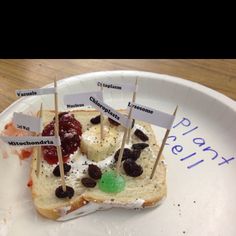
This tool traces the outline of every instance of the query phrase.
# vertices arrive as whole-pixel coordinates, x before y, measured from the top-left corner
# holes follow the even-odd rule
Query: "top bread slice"
[[[72,169],[65,176],[66,185],[73,187],[75,194],[71,199],[60,199],[55,196],[55,190],[61,183],[60,177],[56,177],[51,173],[56,165],[50,165],[42,159],[40,173],[37,178],[36,171],[37,162],[36,159],[36,147],[33,153],[31,171],[32,187],[31,187],[33,202],[38,212],[45,217],[56,220],[63,216],[64,216],[91,203],[101,204],[105,208],[110,206],[114,207],[137,208],[137,205],[132,204],[138,200],[141,200],[141,204],[138,205],[138,208],[152,207],[157,205],[161,200],[165,198],[167,190],[166,181],[166,167],[164,163],[164,157],[161,155],[154,177],[150,179],[151,172],[159,149],[151,125],[137,120],[135,126],[131,132],[131,144],[143,142],[133,134],[137,127],[142,127],[149,138],[147,142],[150,145],[142,151],[140,157],[136,162],[142,166],[143,170],[142,176],[132,177],[126,175],[121,164],[121,173],[126,181],[126,185],[124,191],[117,193],[107,193],[103,192],[98,188],[98,184],[93,188],[87,188],[82,185],[81,178],[88,176],[86,172],[82,175],[77,174],[76,165],[72,166]],[[72,112],[77,120],[79,120],[82,125],[82,133],[94,124],[90,123],[90,119],[100,114],[93,110],[78,110]],[[43,111],[43,122],[44,126],[54,119],[54,111]],[[80,148],[72,161],[74,162],[80,161]],[[109,126],[110,124],[105,117],[105,125]],[[123,133],[121,126],[119,126],[122,137]],[[86,160],[84,164],[86,165]]]

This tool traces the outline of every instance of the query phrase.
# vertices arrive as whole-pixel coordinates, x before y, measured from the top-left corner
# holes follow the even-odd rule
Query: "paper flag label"
[[[90,96],[90,103],[93,107],[101,112],[105,115],[116,121],[124,126],[124,127],[129,128],[130,126],[128,119],[125,115],[121,114],[120,113],[116,111],[108,105],[104,103],[96,97]]]
[[[15,113],[14,111],[13,118],[13,122],[16,128],[21,129],[27,130],[28,131],[37,132],[37,133],[41,131],[41,120],[40,118],[27,115],[20,113]]]
[[[101,87],[103,85],[104,88],[112,89],[121,90],[129,92],[134,92],[135,90],[135,86],[136,88],[135,84],[127,83],[121,84],[107,83],[101,82],[97,82],[97,86]]]
[[[156,125],[167,129],[171,129],[175,116],[170,114],[159,111],[152,108],[135,103],[133,103],[132,118],[140,120]],[[131,103],[129,102],[128,106],[131,107]]]
[[[16,90],[16,96],[20,97],[27,96],[33,96],[42,95],[49,94],[53,94],[57,91],[56,90],[53,86],[52,88],[46,88],[32,89]]]
[[[58,146],[61,144],[59,136],[57,139],[55,136],[17,136],[19,137],[13,136],[0,136],[0,137],[3,141],[7,143],[11,146]]]
[[[97,92],[79,93],[73,94],[69,94],[64,96],[64,103],[67,108],[73,108],[82,107],[88,105],[90,105],[90,96],[94,96],[100,99],[101,100],[103,100],[102,93],[103,92],[99,91]]]

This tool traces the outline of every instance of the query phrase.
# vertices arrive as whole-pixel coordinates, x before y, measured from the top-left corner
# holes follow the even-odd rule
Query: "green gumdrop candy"
[[[98,185],[100,190],[104,192],[113,193],[117,193],[123,191],[125,187],[125,181],[124,177],[123,177],[115,172],[116,171],[108,171],[103,173],[101,178],[99,181],[99,185]]]

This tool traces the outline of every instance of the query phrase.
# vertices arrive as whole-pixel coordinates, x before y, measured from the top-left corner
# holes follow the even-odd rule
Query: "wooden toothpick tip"
[[[162,153],[164,149],[165,144],[170,132],[170,129],[167,129],[164,137],[159,151],[155,162],[153,167],[152,172],[150,176],[150,179],[154,178],[153,177],[158,164]],[[173,114],[175,116],[177,112],[178,108],[178,105],[177,105]]]
[[[137,86],[138,84],[138,77],[136,77],[135,87],[135,91],[133,92],[132,103],[135,103],[136,101]],[[131,127],[130,129],[129,127],[128,132],[126,143],[129,144],[130,140],[131,132]]]
[[[129,128],[125,128],[124,134],[123,137],[121,146],[119,154],[118,159],[116,166],[116,173],[119,174],[120,170],[121,162],[123,155],[125,143],[127,136]],[[130,124],[130,120],[132,112],[132,106],[129,111],[128,117],[128,121]]]
[[[103,141],[104,137],[104,117],[101,111],[100,114],[100,127],[101,139],[101,143]],[[103,97],[103,83],[102,81],[102,85],[100,89]]]
[[[39,117],[42,118],[42,106],[43,106],[41,102],[40,108]]]
[[[41,157],[41,146],[38,146],[37,149],[37,156],[36,154],[37,161],[36,174],[38,178],[40,171]],[[40,109],[38,115],[39,118],[42,118],[42,104],[41,102]],[[40,135],[40,131],[39,133],[36,135]]]
[[[57,152],[59,163],[59,167],[61,178],[62,188],[65,193],[66,190],[66,185],[65,181],[64,168],[62,155],[61,148],[60,146],[57,146]],[[56,90],[54,96],[55,113],[55,136],[60,138],[59,135],[59,127],[58,110],[58,95]],[[55,78],[54,81],[54,87],[57,88],[57,83]]]
[[[177,112],[179,106],[177,105],[173,114],[175,116]]]

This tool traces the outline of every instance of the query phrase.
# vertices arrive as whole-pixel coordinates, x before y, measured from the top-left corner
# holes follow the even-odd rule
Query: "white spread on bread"
[[[67,207],[63,207],[58,209],[59,213],[61,216],[65,216],[67,213],[71,208],[71,206],[65,206]]]
[[[142,208],[142,206],[145,201],[142,199],[136,199],[135,201],[127,203],[122,203],[114,201],[108,200],[110,201],[106,200],[108,201],[104,201],[104,204],[108,204],[112,206],[113,207],[119,207],[131,209]]]
[[[100,203],[90,202],[86,205],[85,205],[78,209],[65,215],[66,214],[61,215],[61,217],[56,220],[58,221],[65,221],[69,220],[86,215],[94,212],[100,210],[106,210],[115,207],[120,207],[130,209],[137,209],[142,208],[142,206],[145,201],[142,199],[136,199],[135,201],[128,203],[123,203],[112,201],[104,201],[104,203]],[[64,212],[64,210],[66,210],[65,206],[64,208],[61,208],[61,212],[65,213]]]
[[[71,154],[69,161],[67,162],[70,166],[71,164],[71,169],[66,176],[66,178],[74,179],[77,180],[78,178],[82,178],[87,173],[88,165],[90,164],[94,164],[96,165],[103,170],[110,166],[114,163],[114,156],[115,152],[120,148],[116,149],[114,153],[103,160],[98,162],[95,162],[88,159],[87,156],[81,153],[80,150],[76,151],[72,156]],[[52,165],[47,164],[43,159],[43,166],[44,174],[52,177],[55,178],[52,173],[54,168],[55,168],[56,164]],[[151,151],[152,155],[151,158],[155,158],[155,156],[151,148],[147,148],[142,151]],[[132,144],[133,143],[128,143],[130,144],[125,144],[125,148],[131,148]]]
[[[94,212],[100,209],[101,207],[101,205],[96,203],[90,202],[88,204],[81,207],[72,212],[69,213],[65,215],[60,215],[62,216],[58,218],[57,221],[65,221],[69,220],[86,215]],[[111,208],[110,206],[109,208]]]
[[[74,179],[77,180],[77,179],[82,177],[86,175],[84,174],[87,173],[88,165],[90,164],[94,164],[101,168],[102,170],[108,167],[112,164],[114,163],[114,159],[113,155],[108,156],[107,158],[99,162],[95,162],[88,159],[86,155],[83,155],[78,149],[72,156],[71,154],[69,161],[67,162],[70,166],[71,164],[71,171],[66,174],[66,178]],[[43,160],[42,162],[43,164],[43,170],[45,175],[52,176],[50,177],[57,178],[52,174],[54,167],[55,169],[56,164],[52,165],[45,163],[47,162]]]
[[[71,165],[71,172],[73,171],[73,173],[67,173],[70,174],[68,175],[72,174],[76,175],[76,178],[80,178],[86,175],[84,174],[87,173],[88,165],[90,164],[94,164],[96,165],[103,170],[104,169],[108,167],[112,164],[114,163],[114,159],[113,155],[108,156],[107,158],[101,161],[97,162],[92,161],[88,159],[86,155],[81,154],[80,151],[78,151],[73,155],[72,155],[69,162],[67,163]]]

